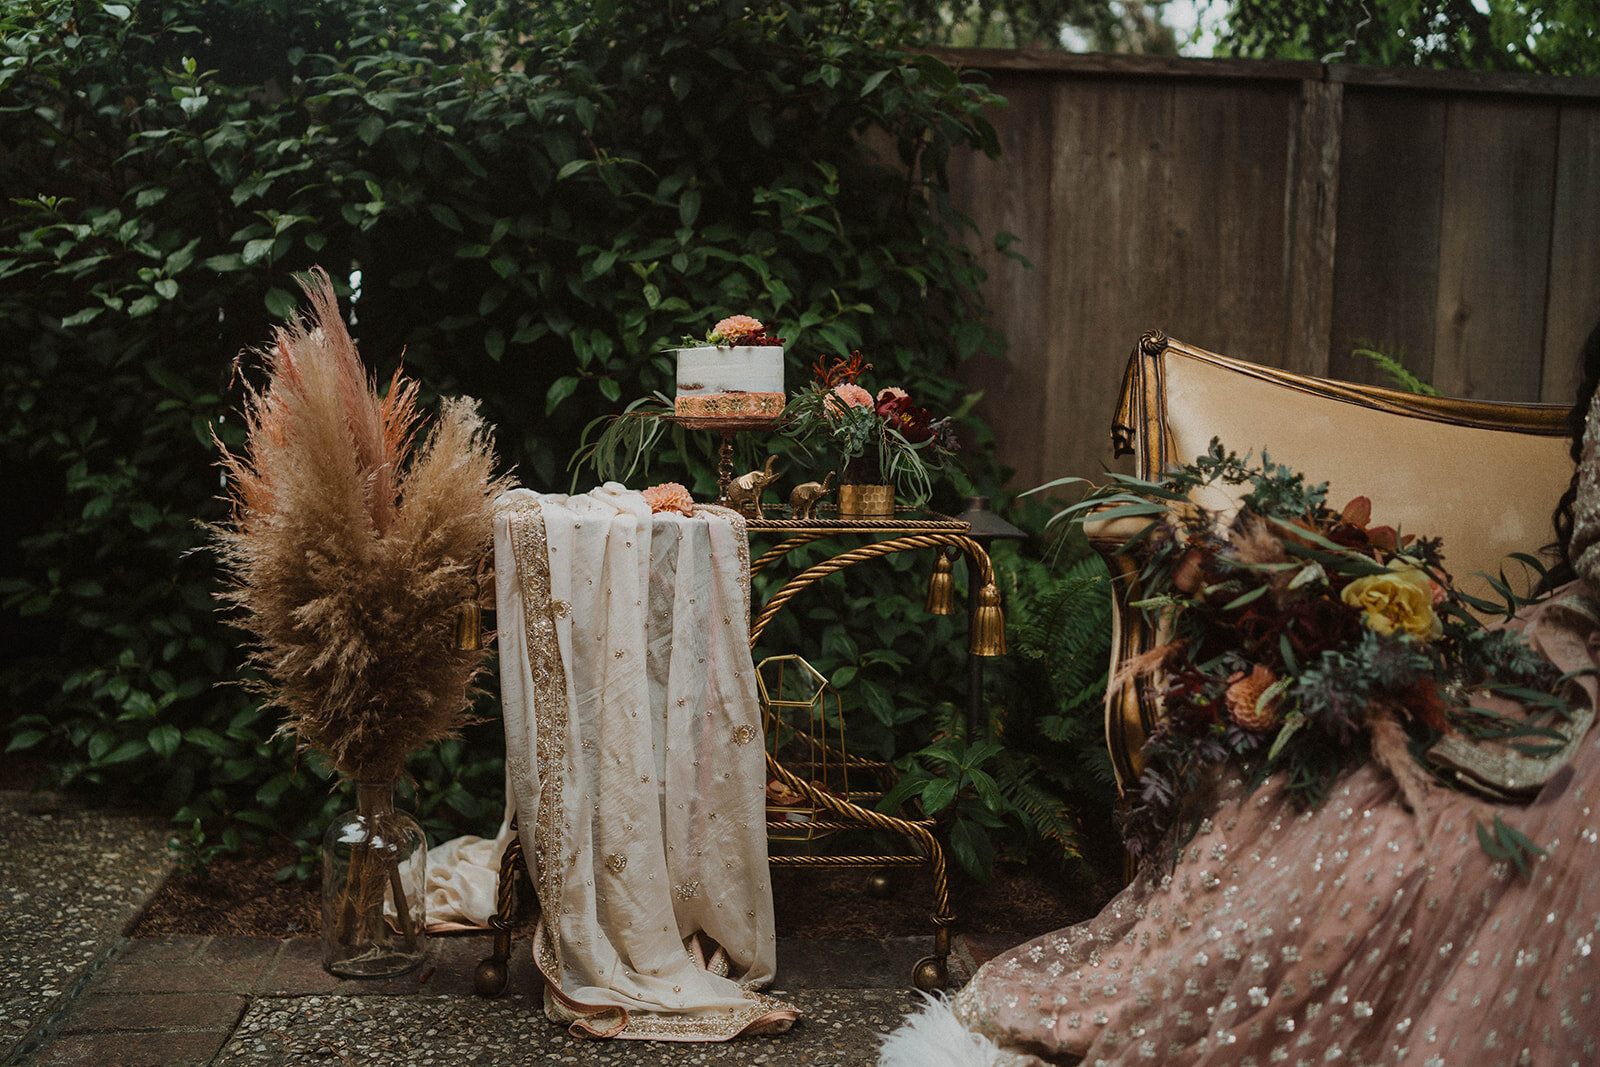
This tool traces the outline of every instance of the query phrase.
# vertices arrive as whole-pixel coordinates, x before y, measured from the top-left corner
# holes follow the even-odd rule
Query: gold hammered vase
[[[887,484],[844,484],[838,488],[838,504],[839,514],[842,519],[888,519],[894,516],[894,486]]]

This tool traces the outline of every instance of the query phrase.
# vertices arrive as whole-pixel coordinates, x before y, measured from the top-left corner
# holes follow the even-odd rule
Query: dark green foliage
[[[1107,861],[1119,855],[1111,822],[1116,783],[1104,740],[1103,704],[1110,644],[1110,580],[1103,563],[1080,541],[1068,553],[1052,554],[1053,563],[1045,563],[1006,543],[995,549],[997,571],[1006,588],[1008,658],[987,661],[986,671],[989,738],[974,741],[966,736],[965,708],[947,704],[920,722],[936,726],[933,742],[901,760],[902,781],[884,798],[884,811],[914,797],[924,811],[948,823],[953,859],[971,876],[987,880],[996,856],[1019,858],[1042,854],[1068,866]]]
[[[1115,797],[1115,776],[1105,743],[1104,706],[1110,650],[1111,580],[1103,562],[1080,542],[1040,564],[1019,555],[1013,562],[1001,553],[1003,581],[1008,576],[1011,587],[1007,595],[1009,657],[995,668],[996,729],[1006,748],[994,775],[1033,833],[1065,858],[1083,857],[1102,860],[1116,853],[1110,819]]]
[[[1596,46],[1600,9],[1589,0],[1551,0],[1531,3],[1518,0],[1320,0],[1232,0],[1223,48],[1239,55],[1345,63],[1571,75],[1600,74],[1600,50]]]
[[[64,781],[155,801],[177,814],[198,853],[230,838],[192,836],[193,823],[296,833],[335,805],[326,770],[296,755],[234,681],[238,639],[213,616],[215,570],[195,523],[222,518],[211,433],[237,444],[233,412],[259,364],[249,352],[294,305],[294,273],[318,264],[345,283],[353,334],[383,378],[400,358],[431,393],[477,395],[523,485],[556,489],[585,423],[669,383],[665,346],[731,312],[757,313],[791,341],[796,378],[813,359],[861,348],[883,373],[945,411],[960,400],[953,368],[1001,341],[984,323],[966,225],[945,197],[944,164],[953,152],[996,149],[981,112],[994,98],[938,61],[897,51],[911,32],[893,5],[854,0],[811,7],[768,0],[643,0],[541,5],[335,0],[288,5],[247,0],[92,4],[31,0],[0,8],[0,169],[9,203],[0,221],[0,443],[11,499],[3,567],[10,749],[47,755]],[[858,669],[885,748],[942,679],[921,673],[938,631],[901,632],[877,610],[904,606],[876,587],[843,590],[804,624]],[[413,762],[419,805],[435,832],[493,822],[500,789],[497,722]],[[704,495],[713,482],[709,441],[691,437],[664,459]],[[908,710],[888,710],[881,698],[898,671],[913,681]],[[994,480],[976,424],[965,460],[980,483]]]
[[[1496,814],[1491,825],[1486,827],[1480,820],[1476,825],[1476,832],[1481,848],[1493,859],[1512,862],[1524,878],[1531,877],[1530,867],[1534,858],[1545,856],[1548,852],[1519,831],[1503,822],[1500,815]]]

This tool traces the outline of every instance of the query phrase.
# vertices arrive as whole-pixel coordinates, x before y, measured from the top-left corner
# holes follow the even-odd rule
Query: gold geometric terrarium
[[[852,762],[847,754],[840,694],[819,671],[798,655],[788,654],[764,658],[756,670],[767,748],[780,766],[809,789],[845,800],[851,798],[849,771]],[[815,796],[776,775],[767,784],[768,840],[802,842],[819,841],[842,828]]]

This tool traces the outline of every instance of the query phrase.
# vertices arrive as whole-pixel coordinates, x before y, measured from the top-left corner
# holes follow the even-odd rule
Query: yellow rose
[[[1358,578],[1345,586],[1341,594],[1342,602],[1365,611],[1365,623],[1378,633],[1387,635],[1400,631],[1424,640],[1438,637],[1443,627],[1432,608],[1432,587],[1426,573],[1408,564],[1391,564],[1391,569],[1385,573]]]

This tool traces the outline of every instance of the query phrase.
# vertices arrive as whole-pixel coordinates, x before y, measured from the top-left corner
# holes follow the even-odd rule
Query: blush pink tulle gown
[[[1248,794],[1236,775],[1222,782],[1217,804],[1175,863],[1144,872],[1094,919],[1026,943],[987,963],[953,1001],[958,1020],[1001,1046],[1003,1064],[1206,1065],[1340,1067],[1381,1064],[1438,1067],[1600,1063],[1600,1004],[1596,1004],[1600,904],[1600,730],[1582,735],[1564,764],[1527,803],[1493,803],[1438,786],[1416,812],[1401,804],[1394,779],[1372,763],[1343,777],[1316,811],[1297,812],[1275,780]],[[1563,670],[1600,663],[1600,611],[1581,582],[1528,612],[1520,621],[1530,641]],[[1546,850],[1526,875],[1484,853],[1476,834],[1497,815]],[[1581,680],[1587,712],[1599,688],[1591,676]]]

